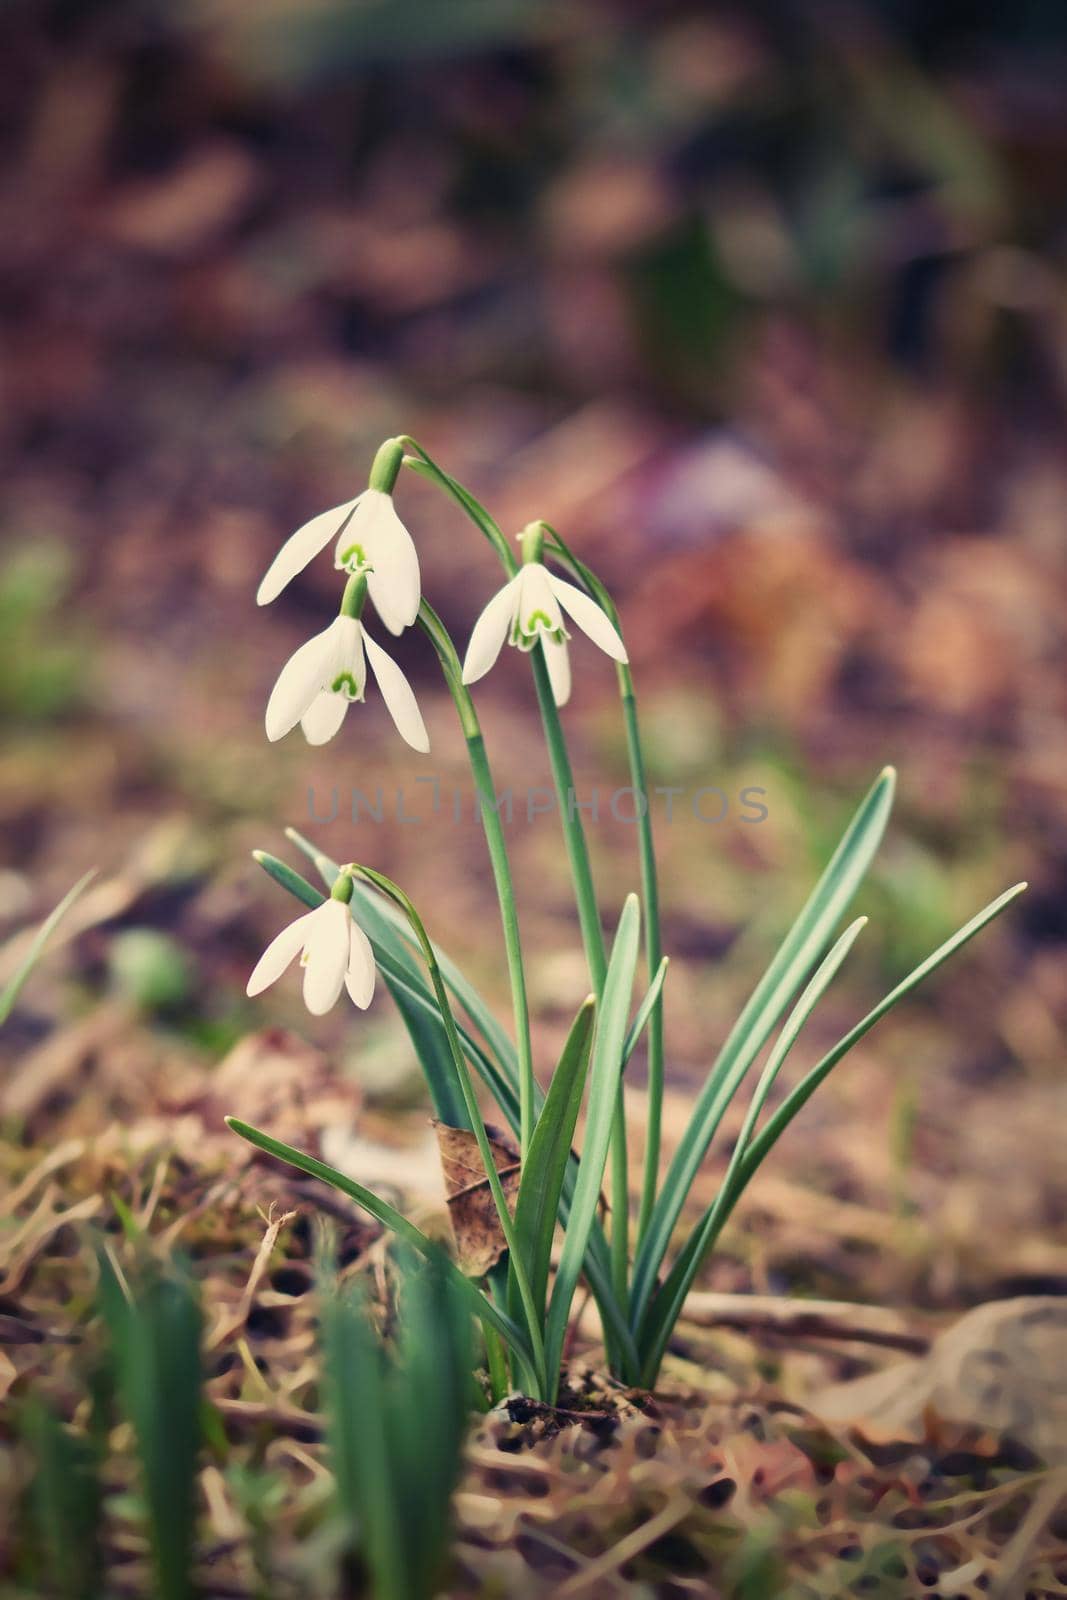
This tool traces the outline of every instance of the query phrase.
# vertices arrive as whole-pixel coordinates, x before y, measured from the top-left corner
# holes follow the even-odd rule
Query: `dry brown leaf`
[[[448,1205],[456,1246],[457,1260],[462,1272],[469,1277],[482,1277],[499,1261],[506,1249],[506,1243],[476,1137],[467,1130],[455,1128],[435,1120],[434,1125],[437,1136]],[[487,1124],[485,1129],[506,1201],[513,1210],[520,1179],[520,1153],[504,1130]]]
[[[921,1437],[930,1415],[958,1425],[986,1428],[1022,1441],[1050,1464],[1067,1462],[1067,1383],[1064,1378],[1063,1353],[1067,1304],[1053,1296],[1031,1296],[986,1303],[971,1310],[937,1337],[926,1356],[901,1362],[870,1375],[829,1386],[806,1400],[812,1411],[829,1424],[851,1423],[874,1437]]]

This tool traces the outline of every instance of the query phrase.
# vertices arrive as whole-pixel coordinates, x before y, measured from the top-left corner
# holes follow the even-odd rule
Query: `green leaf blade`
[[[857,890],[880,843],[892,805],[895,771],[888,766],[879,776],[858,809],[827,866],[730,1033],[698,1097],[690,1123],[669,1166],[635,1262],[631,1300],[631,1324],[640,1325],[685,1200],[722,1117],[743,1078],[793,996],[822,955],[838,921]]]
[[[639,944],[640,910],[636,895],[627,899],[618,927],[605,980],[589,1072],[589,1100],[583,1146],[559,1264],[550,1303],[546,1335],[546,1367],[550,1383],[558,1384],[559,1366],[573,1296],[583,1268],[590,1233],[595,1217],[610,1143]]]
[[[527,1263],[531,1289],[537,1309],[543,1318],[552,1244],[574,1135],[588,1069],[596,1012],[595,997],[588,998],[581,1007],[569,1033],[533,1132],[529,1153],[523,1167],[515,1214],[515,1237]]]
[[[433,1241],[394,1208],[346,1174],[234,1117],[228,1116],[225,1120],[230,1129],[253,1146],[344,1193],[423,1256],[428,1257],[438,1251]],[[530,1347],[521,1329],[504,1313],[495,1306],[450,1262],[449,1267],[450,1280],[465,1297],[475,1315],[491,1324],[526,1361],[532,1364]]]

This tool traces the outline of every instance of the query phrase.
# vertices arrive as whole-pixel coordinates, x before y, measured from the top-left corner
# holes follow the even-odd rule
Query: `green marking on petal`
[[[351,573],[355,573],[373,570],[363,546],[357,542],[353,542],[345,548],[340,557],[340,564],[343,568]]]
[[[332,693],[343,693],[350,700],[360,700],[360,692],[354,676],[350,671],[343,671],[337,675],[330,686]]]
[[[535,634],[539,622],[546,631],[552,631],[552,625],[550,617],[543,610],[537,609],[532,612],[522,630],[528,634]]]

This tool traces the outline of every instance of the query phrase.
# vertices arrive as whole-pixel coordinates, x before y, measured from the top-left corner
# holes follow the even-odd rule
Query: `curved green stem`
[[[512,997],[519,1073],[521,1155],[525,1163],[535,1120],[535,1088],[527,990],[513,884],[495,790],[478,718],[469,692],[463,684],[460,661],[451,637],[429,603],[422,601],[418,621],[437,652],[463,731],[479,800],[479,807],[499,904]]]
[[[407,450],[415,452],[404,457],[403,464],[438,485],[462,508],[493,546],[510,578],[518,571],[518,563],[500,527],[480,503],[453,478],[444,471],[413,438],[404,435],[400,441]]]
[[[662,962],[662,940],[657,867],[652,832],[646,772],[637,713],[633,677],[628,663],[617,663],[617,675],[624,719],[631,785],[635,792],[636,820],[644,916],[646,959],[650,984]],[[664,1035],[662,998],[658,996],[648,1022],[648,1115],[644,1171],[637,1234],[638,1244],[646,1231],[657,1190],[661,1144],[661,1118],[664,1081]],[[556,553],[605,611],[621,636],[620,618],[609,592],[594,573],[571,552],[559,534],[549,527]]]
[[[594,991],[601,996],[607,966],[604,939],[597,906],[584,830],[573,806],[574,783],[570,762],[541,647],[530,652],[534,681],[552,769],[585,952]],[[456,502],[492,545],[510,579],[518,572],[519,563],[494,518],[466,489],[440,467],[415,440],[406,435],[401,442],[412,453],[404,456],[404,464],[438,486]],[[612,1202],[613,1216],[611,1246],[612,1285],[619,1302],[626,1304],[628,1268],[628,1192],[623,1091],[620,1083],[612,1140]],[[605,1329],[610,1345],[613,1336]]]
[[[519,1250],[514,1228],[461,1044],[448,996],[431,941],[412,902],[393,880],[363,864],[349,863],[344,870],[366,879],[396,903],[407,917],[423,955],[435,994],[467,1111],[485,1169],[487,1179],[497,1210],[502,1232],[509,1251],[534,1357],[534,1378],[542,1398],[549,1388],[545,1371],[543,1330],[537,1312],[526,1267]]]

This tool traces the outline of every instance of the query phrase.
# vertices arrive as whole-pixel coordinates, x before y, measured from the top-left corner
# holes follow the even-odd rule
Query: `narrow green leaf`
[[[859,886],[882,837],[892,803],[896,773],[887,767],[868,792],[820,879],[730,1033],[698,1097],[692,1118],[669,1166],[635,1261],[631,1299],[631,1322],[636,1328],[643,1316],[685,1200],[722,1117],[746,1073],[798,989],[819,960],[833,934],[834,928]]]
[[[321,1309],[321,1335],[326,1393],[327,1434],[338,1502],[350,1552],[360,1548],[372,1575],[374,1593],[384,1600],[406,1600],[409,1593],[408,1542],[403,1524],[395,1470],[392,1461],[385,1364],[382,1349],[369,1324],[367,1309],[358,1292],[331,1294]]]
[[[993,901],[937,949],[872,1009],[805,1075],[768,1120],[764,1128],[747,1143],[732,1179],[724,1183],[715,1201],[691,1233],[656,1298],[642,1344],[647,1374],[652,1371],[652,1338],[660,1337],[661,1355],[667,1341],[661,1337],[665,1317],[656,1313],[656,1303],[663,1294],[665,1307],[677,1298],[678,1284],[688,1281],[690,1285],[701,1263],[713,1246],[744,1190],[776,1142],[821,1083],[853,1047],[895,1005],[967,943],[1026,889],[1026,883],[1017,884]]]
[[[26,955],[15,972],[0,993],[0,1026],[6,1021],[12,1010],[21,990],[43,953],[47,942],[58,925],[95,876],[97,869],[93,868],[84,874],[49,914],[37,932]]]
[[[99,1253],[101,1309],[111,1335],[117,1391],[137,1442],[156,1578],[155,1592],[164,1600],[190,1600],[195,1518],[195,1481],[201,1434],[200,1310],[195,1290],[188,1278],[150,1263],[141,1270],[132,1299],[128,1298],[106,1249]]]
[[[739,1170],[756,1123],[769,1093],[807,1020],[838,971],[868,919],[859,917],[846,929],[818,968],[793,1008],[772,1049],[753,1095],[717,1197],[696,1233],[716,1234],[719,1215]],[[680,1272],[672,1270],[662,1288],[653,1298],[639,1335],[639,1347],[646,1351],[646,1369],[653,1377],[658,1370],[664,1350],[706,1251],[699,1239]]]
[[[874,1025],[901,1000],[1005,910],[1028,886],[1024,881],[1013,886],[984,908],[920,964],[876,1006],[805,1076],[771,1117],[765,1127],[753,1140],[746,1154],[738,1181],[744,1187],[782,1133],[833,1068]]]
[[[588,1068],[596,1011],[595,997],[588,998],[581,1007],[569,1033],[534,1130],[527,1159],[523,1166],[515,1213],[515,1237],[527,1264],[531,1288],[537,1311],[543,1319],[553,1237]]]
[[[432,1241],[399,1212],[354,1180],[332,1167],[229,1115],[225,1120],[231,1130],[259,1149],[344,1193],[423,1256],[432,1255],[437,1248]],[[522,1330],[490,1301],[449,1262],[451,1279],[463,1294],[475,1315],[491,1324],[526,1361],[533,1364],[530,1349]]]
[[[547,1373],[550,1385],[558,1385],[560,1360],[574,1293],[583,1269],[590,1231],[596,1214],[612,1130],[639,944],[640,910],[637,896],[629,895],[621,915],[608,967],[598,1016],[589,1077],[589,1097],[583,1147],[561,1255],[550,1304],[545,1344]]]
[[[252,852],[253,859],[264,869],[271,878],[308,908],[313,909],[322,904],[326,896],[312,885],[291,867],[269,852],[257,849]]]
[[[322,1312],[327,1427],[339,1503],[351,1550],[357,1545],[368,1567],[375,1600],[428,1600],[439,1591],[449,1531],[451,1496],[460,1471],[468,1415],[473,1357],[469,1305],[456,1291],[447,1259],[436,1251],[419,1270],[399,1252],[398,1329],[387,1345],[375,1330],[363,1292],[346,1288],[327,1297]]]
[[[411,1600],[428,1600],[442,1589],[442,1568],[449,1541],[451,1497],[461,1470],[463,1444],[469,1420],[473,1355],[469,1309],[456,1293],[447,1271],[449,1263],[440,1253],[422,1271],[405,1270],[401,1296],[401,1315],[390,1395],[394,1434],[393,1451],[401,1505],[410,1508],[404,1522],[412,1568]],[[411,1527],[418,1528],[418,1539],[411,1539]]]
[[[624,1065],[629,1061],[659,1000],[671,958],[665,956],[661,960],[652,981],[636,1013],[625,1042],[623,1052]]]
[[[100,1539],[102,1499],[98,1452],[90,1440],[65,1428],[49,1407],[33,1393],[19,1412],[19,1427],[34,1459],[34,1476],[30,1486],[27,1534],[32,1531],[32,1547],[26,1553],[39,1580],[38,1592],[56,1596],[58,1600],[95,1600],[101,1592],[102,1565]]]

